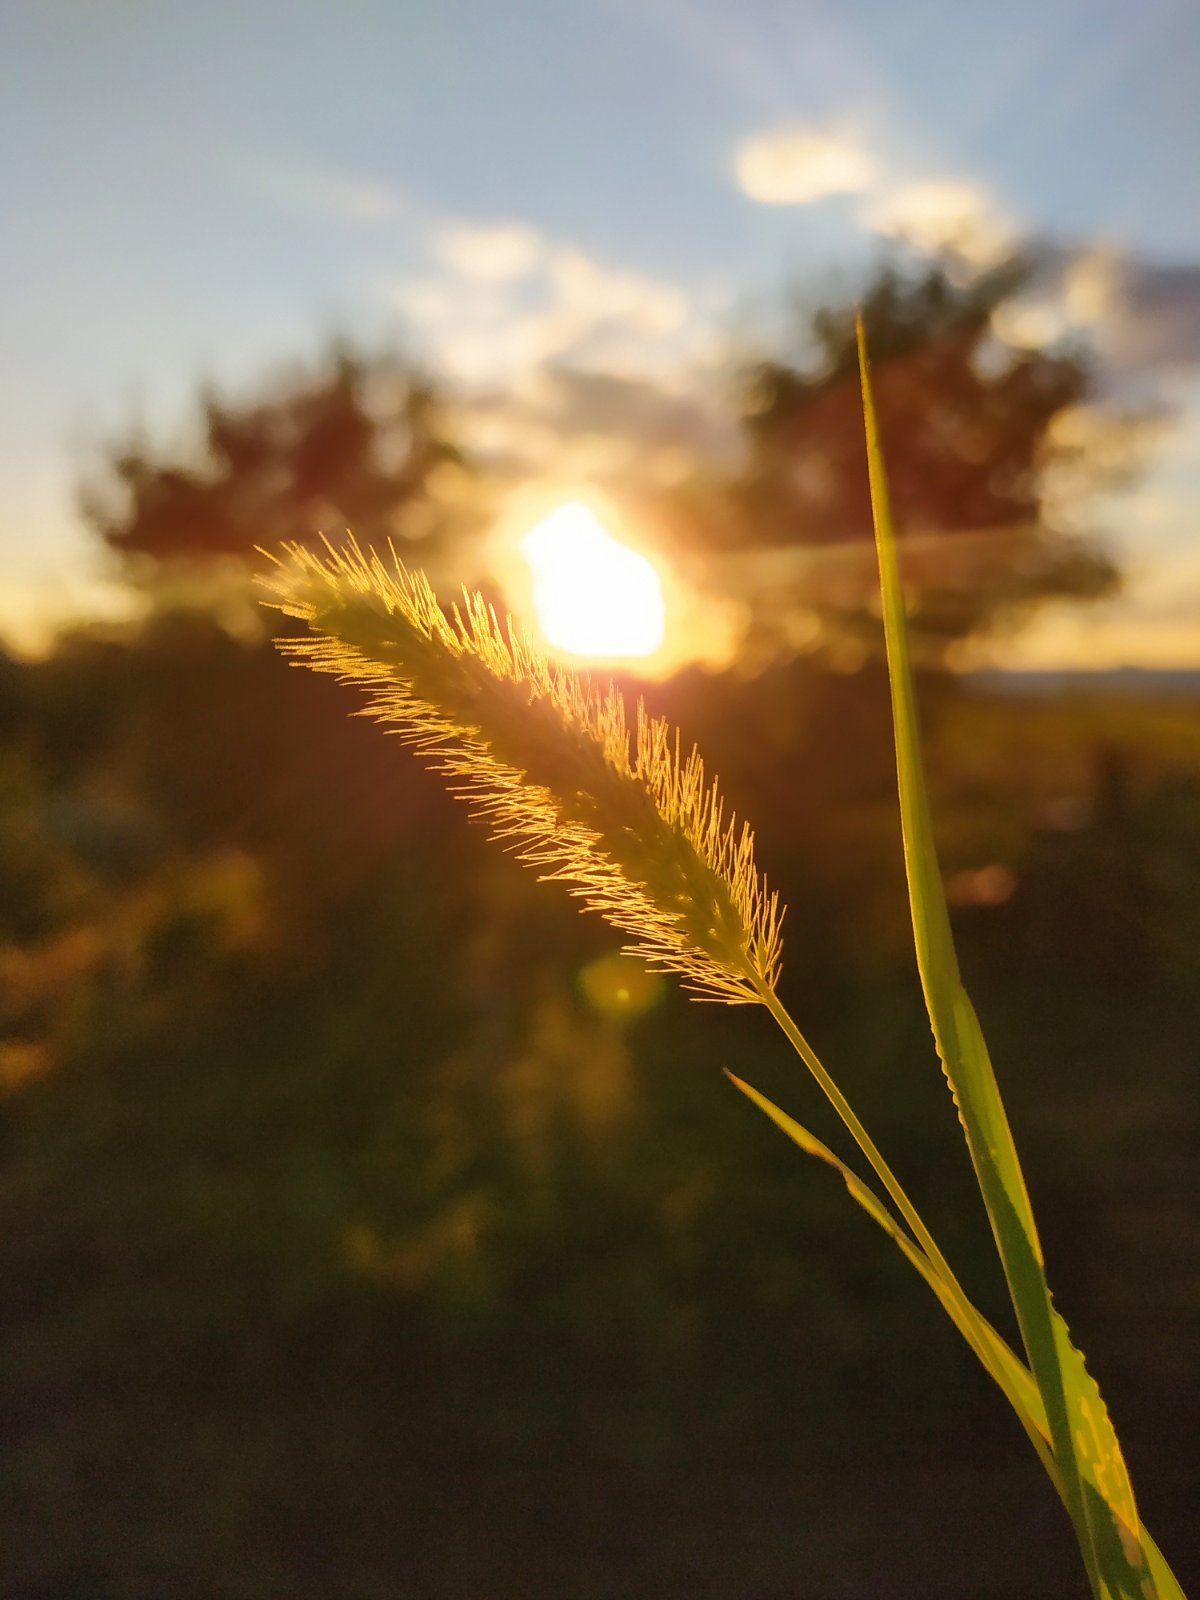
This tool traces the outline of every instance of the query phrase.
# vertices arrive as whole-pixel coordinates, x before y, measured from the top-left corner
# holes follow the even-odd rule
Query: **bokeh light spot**
[[[594,1010],[603,1015],[614,1017],[637,1017],[652,1009],[662,999],[666,985],[660,975],[647,970],[636,958],[618,953],[599,958],[583,968],[579,975],[579,986],[585,998]]]

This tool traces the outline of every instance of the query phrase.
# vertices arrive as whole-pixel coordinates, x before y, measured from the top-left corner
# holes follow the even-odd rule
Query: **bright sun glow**
[[[520,547],[533,573],[533,602],[542,631],[553,646],[576,655],[606,658],[647,657],[662,645],[664,634],[664,602],[659,575],[647,559],[610,536],[593,510],[581,502],[566,502],[548,514],[523,536]]]

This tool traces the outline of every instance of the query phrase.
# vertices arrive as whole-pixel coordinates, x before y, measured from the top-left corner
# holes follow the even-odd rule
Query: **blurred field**
[[[40,666],[6,664],[0,693],[5,1123],[0,1155],[6,1595],[18,1600],[241,1596],[625,1597],[1082,1595],[1070,1533],[1018,1431],[924,1290],[823,1170],[811,1169],[733,1094],[718,1070],[728,1063],[843,1148],[818,1099],[757,1014],[692,1004],[612,968],[613,937],[503,859],[395,742],[344,716],[342,696],[196,617],[164,614],[133,645],[77,638]],[[1059,1298],[1112,1405],[1148,1518],[1186,1585],[1200,1578],[1193,1519],[1200,1326],[1196,1041],[1200,1019],[1200,721],[1189,699],[997,694],[939,677],[925,698],[935,803],[963,955],[1024,1155]],[[909,946],[882,676],[786,668],[747,682],[688,674],[655,691],[759,827],[761,859],[788,899],[786,995],[986,1308],[1000,1315],[980,1209],[925,1024]]]

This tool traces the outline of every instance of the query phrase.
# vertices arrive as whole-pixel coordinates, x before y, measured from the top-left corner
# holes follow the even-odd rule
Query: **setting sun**
[[[521,539],[520,546],[533,574],[532,600],[540,627],[551,645],[575,655],[605,658],[640,658],[652,655],[663,643],[665,610],[660,576],[648,560],[613,537],[590,507],[579,501],[563,503],[540,520]]]

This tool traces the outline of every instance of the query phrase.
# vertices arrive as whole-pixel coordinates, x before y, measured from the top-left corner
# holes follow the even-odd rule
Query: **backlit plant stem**
[[[974,1307],[916,1208],[850,1104],[776,994],[765,986],[758,986],[761,1000],[832,1106],[870,1164],[925,1257],[943,1285],[958,1314],[950,1312],[963,1335],[987,1371],[1009,1399],[1049,1475],[1060,1483],[1047,1440],[1029,1414],[996,1356],[988,1337],[997,1337]]]

